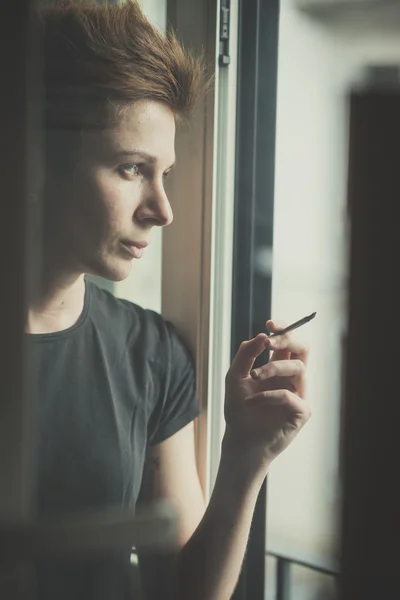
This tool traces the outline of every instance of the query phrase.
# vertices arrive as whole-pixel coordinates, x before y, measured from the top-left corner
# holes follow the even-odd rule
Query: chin
[[[104,261],[100,264],[92,265],[88,273],[106,279],[110,281],[117,282],[125,280],[129,275],[132,269],[132,261],[113,261],[113,263]]]

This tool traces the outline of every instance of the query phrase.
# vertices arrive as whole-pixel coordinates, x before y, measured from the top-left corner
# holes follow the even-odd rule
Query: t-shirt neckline
[[[76,322],[71,326],[60,331],[45,333],[25,333],[26,338],[33,342],[55,341],[61,339],[70,335],[82,327],[86,321],[88,316],[91,299],[91,289],[90,282],[85,278],[85,288],[84,303],[82,311]]]

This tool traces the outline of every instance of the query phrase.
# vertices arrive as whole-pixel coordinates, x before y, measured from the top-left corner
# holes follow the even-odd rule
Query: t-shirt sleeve
[[[163,385],[161,406],[158,407],[157,423],[150,435],[149,441],[151,445],[160,443],[173,435],[192,421],[199,415],[199,407],[196,395],[196,387],[194,363],[192,355],[172,324],[166,321],[168,345]]]

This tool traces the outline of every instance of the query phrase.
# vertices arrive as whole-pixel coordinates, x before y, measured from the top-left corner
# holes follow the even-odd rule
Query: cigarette
[[[295,322],[283,329],[279,331],[269,334],[268,337],[275,337],[296,329],[302,326],[310,321],[315,318],[317,312],[313,312],[313,313]]]

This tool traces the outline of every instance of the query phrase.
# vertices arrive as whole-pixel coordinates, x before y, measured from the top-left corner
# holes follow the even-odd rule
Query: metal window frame
[[[217,476],[221,452],[221,443],[225,430],[224,406],[225,388],[225,376],[231,364],[231,324],[234,208],[236,133],[237,46],[238,12],[239,0],[221,0],[219,14],[219,48],[218,67],[216,71],[216,116],[214,198],[211,297],[211,309],[209,355],[208,426],[208,477],[207,498],[209,498]]]
[[[232,358],[242,340],[251,338],[262,329],[271,312],[271,293],[272,271],[268,280],[258,279],[255,267],[255,253],[260,246],[273,247],[273,224],[277,82],[279,18],[279,0],[242,0],[239,6],[237,124],[235,214],[232,325]],[[265,592],[265,558],[266,536],[267,485],[265,481],[260,493],[253,518],[246,555],[241,575],[234,596],[234,600],[263,600]]]

